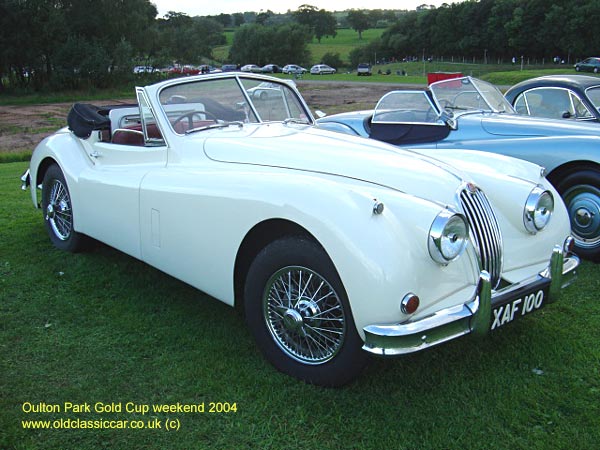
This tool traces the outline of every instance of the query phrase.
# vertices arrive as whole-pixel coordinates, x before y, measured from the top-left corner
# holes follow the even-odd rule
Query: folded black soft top
[[[110,120],[107,116],[102,114],[102,112],[106,113],[106,109],[102,110],[101,108],[90,104],[80,103],[75,103],[69,112],[67,119],[68,127],[77,137],[84,138],[88,138],[94,130],[105,130],[110,129]]]

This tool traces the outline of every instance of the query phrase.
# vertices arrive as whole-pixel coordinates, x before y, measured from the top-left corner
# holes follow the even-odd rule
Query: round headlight
[[[429,253],[433,260],[441,264],[447,264],[456,259],[462,254],[466,247],[469,234],[467,222],[463,215],[446,210],[443,210],[436,218],[432,224],[429,234],[428,243]]]
[[[532,191],[527,199],[524,211],[524,224],[527,231],[534,234],[546,227],[550,220],[554,209],[554,201],[552,193],[537,186]]]

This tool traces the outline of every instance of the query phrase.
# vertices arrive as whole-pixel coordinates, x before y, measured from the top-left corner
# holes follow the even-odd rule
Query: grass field
[[[0,449],[189,449],[193,448],[254,449],[593,449],[600,441],[600,305],[596,296],[600,286],[600,266],[584,263],[578,281],[564,292],[563,300],[477,341],[467,337],[416,355],[390,360],[374,359],[360,379],[344,389],[324,389],[304,384],[277,372],[258,354],[240,315],[227,306],[158,271],[100,243],[87,253],[65,254],[53,248],[45,234],[40,211],[34,209],[28,194],[19,189],[19,177],[26,163],[0,163],[0,241],[2,245],[0,255]],[[24,429],[24,420],[43,420],[58,428],[75,420],[104,422],[126,420],[145,429]],[[203,404],[204,412],[152,412],[154,405]],[[41,403],[60,406],[60,412],[33,412]],[[66,404],[89,405],[90,412],[64,411]],[[166,425],[180,425],[178,430],[166,431]],[[106,413],[107,406],[122,410]]]
[[[348,60],[348,55],[351,50],[357,46],[366,45],[371,40],[380,36],[384,30],[380,29],[373,29],[365,30],[362,34],[362,39],[358,40],[358,33],[350,29],[338,29],[336,37],[323,37],[320,44],[315,38],[308,46],[313,63],[318,63],[326,53],[338,53],[343,60]],[[226,31],[225,33],[227,44],[213,49],[213,56],[216,61],[226,61],[228,56],[229,48],[233,41],[234,31]]]

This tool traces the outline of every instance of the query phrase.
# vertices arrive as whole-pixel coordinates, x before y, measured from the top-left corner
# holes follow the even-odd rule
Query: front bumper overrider
[[[383,356],[401,355],[420,351],[467,334],[485,335],[490,331],[492,320],[492,310],[500,305],[507,305],[529,292],[542,289],[548,293],[544,303],[550,303],[558,299],[561,289],[572,283],[576,277],[576,269],[580,262],[577,256],[567,252],[568,246],[566,242],[562,248],[558,244],[553,250],[549,265],[544,271],[528,279],[499,290],[492,292],[490,277],[486,271],[480,271],[478,284],[473,298],[463,304],[441,310],[429,316],[416,321],[396,324],[371,325],[364,327],[365,338],[364,351]]]

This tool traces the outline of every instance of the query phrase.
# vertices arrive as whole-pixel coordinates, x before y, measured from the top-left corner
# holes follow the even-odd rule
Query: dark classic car
[[[509,89],[504,95],[519,114],[550,118],[582,120],[587,121],[600,121],[600,78],[594,76],[578,75],[550,75],[530,79],[517,84]]]
[[[596,73],[600,72],[600,58],[596,57],[589,57],[582,61],[575,64],[574,67],[576,71],[584,71]]]
[[[374,110],[338,114],[318,119],[319,126],[331,130],[370,138],[390,143],[405,148],[434,149],[427,152],[440,158],[442,154],[438,149],[471,149],[503,154],[527,160],[545,167],[548,177],[562,196],[568,209],[577,251],[584,258],[600,261],[600,139],[598,125],[572,121],[528,117],[518,114],[494,85],[471,77],[435,81],[425,90],[400,90],[387,93],[379,101]]]

